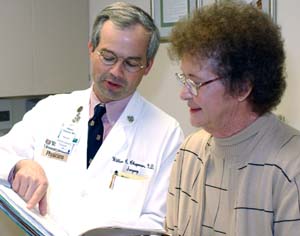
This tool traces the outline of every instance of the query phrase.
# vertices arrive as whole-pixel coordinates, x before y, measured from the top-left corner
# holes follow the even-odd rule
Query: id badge
[[[79,144],[78,131],[78,124],[76,123],[71,123],[67,124],[63,124],[56,139],[46,139],[45,141],[44,148],[41,154],[50,158],[66,161],[67,161],[68,157],[72,152],[75,145]]]

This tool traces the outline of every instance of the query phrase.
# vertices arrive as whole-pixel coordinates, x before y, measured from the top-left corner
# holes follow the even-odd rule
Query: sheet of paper
[[[167,235],[166,233],[160,230],[142,229],[138,229],[123,227],[115,226],[117,227],[106,227],[90,230],[82,234],[81,236],[131,236],[150,235]]]
[[[188,1],[186,0],[176,0],[176,4],[174,4],[174,0],[164,0],[163,5],[163,20],[162,18],[163,23],[173,23],[177,22],[180,18],[188,14]]]
[[[20,224],[20,219],[26,223],[26,227],[31,227],[29,232],[35,232],[31,235],[58,236],[80,236],[123,236],[146,235],[167,235],[160,229],[147,229],[135,227],[133,222],[129,219],[125,222],[113,217],[106,218],[99,214],[102,210],[98,208],[93,208],[93,201],[99,201],[99,199],[93,199],[97,194],[95,193],[91,194],[92,198],[85,196],[81,196],[77,193],[73,192],[68,192],[68,194],[53,194],[57,197],[55,204],[56,208],[51,209],[55,211],[55,215],[50,213],[44,217],[40,215],[37,209],[29,210],[26,207],[26,203],[11,189],[3,185],[0,185],[0,202],[4,203],[6,207],[16,215],[18,219],[16,223]],[[59,204],[59,195],[66,205],[62,205]],[[72,201],[71,199],[67,205],[66,200],[71,196],[73,196]],[[76,204],[79,200],[81,204]],[[62,199],[62,195],[66,199]]]
[[[40,215],[37,209],[35,209],[31,210],[27,209],[26,204],[12,189],[5,187],[7,186],[0,185],[0,193],[2,197],[6,200],[8,204],[7,204],[10,209],[20,216],[23,220],[28,222],[28,223],[33,225],[36,229],[45,235],[55,235],[68,236],[68,235],[63,228],[59,227],[57,227],[57,225],[48,215],[44,216]]]

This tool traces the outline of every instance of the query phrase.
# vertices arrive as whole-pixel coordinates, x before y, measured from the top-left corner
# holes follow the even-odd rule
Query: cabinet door
[[[44,94],[68,92],[77,89],[83,89],[88,87],[88,63],[89,59],[87,46],[89,37],[89,29],[88,22],[89,18],[88,11],[88,1],[84,0],[33,0],[33,29],[35,42],[34,45],[34,60],[33,77],[34,79],[33,94]]]
[[[9,96],[14,96],[20,94],[29,94],[33,84],[33,57],[32,53],[33,51],[32,28],[32,0],[0,0],[0,97]]]
[[[89,26],[88,1],[75,0],[0,0],[0,48],[1,52],[0,59],[0,97],[24,96],[29,95],[39,95],[69,92],[74,90],[87,88],[89,84],[88,79],[89,68],[88,49],[87,49]]]

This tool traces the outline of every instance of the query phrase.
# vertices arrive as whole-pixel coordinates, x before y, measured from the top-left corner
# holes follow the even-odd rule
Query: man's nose
[[[124,74],[124,69],[123,60],[121,59],[119,59],[115,64],[111,66],[110,73],[111,73],[115,76],[117,77]]]

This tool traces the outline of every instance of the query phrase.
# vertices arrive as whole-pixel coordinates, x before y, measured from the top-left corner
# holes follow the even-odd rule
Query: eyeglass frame
[[[218,76],[217,76],[213,79],[211,79],[207,81],[197,83],[192,80],[188,78],[187,77],[185,74],[181,73],[175,73],[175,75],[177,79],[182,85],[186,87],[191,94],[195,96],[198,96],[198,92],[200,88],[218,80],[221,80],[222,78]]]
[[[104,65],[112,67],[113,66],[118,62],[120,58],[123,59],[122,64],[123,68],[128,72],[130,73],[134,73],[138,72],[144,68],[147,66],[145,65],[137,65],[137,70],[132,71],[128,70],[128,63],[126,65],[126,61],[127,63],[129,59],[134,59],[138,57],[127,57],[125,58],[117,55],[113,52],[109,50],[103,49],[97,49],[96,52],[99,57],[100,60]],[[114,60],[113,63],[111,63],[105,60],[105,58],[102,54],[105,52],[111,53],[115,58],[115,62]]]

